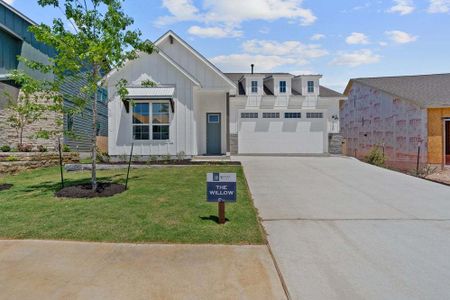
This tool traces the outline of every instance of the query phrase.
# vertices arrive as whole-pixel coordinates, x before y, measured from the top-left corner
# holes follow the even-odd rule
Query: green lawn
[[[264,240],[251,199],[241,166],[192,166],[143,169],[132,169],[128,191],[108,198],[84,199],[62,199],[54,197],[54,193],[59,189],[59,168],[50,168],[24,172],[14,176],[0,178],[0,183],[14,183],[12,190],[0,191],[0,239],[51,239],[120,242],[212,243],[235,244],[261,244]],[[217,203],[206,203],[206,172],[236,172],[238,176],[238,203],[226,205],[226,216],[229,222],[223,226],[216,223]],[[98,171],[100,180],[124,183],[126,170]],[[86,172],[65,173],[67,186],[88,179],[90,174]]]

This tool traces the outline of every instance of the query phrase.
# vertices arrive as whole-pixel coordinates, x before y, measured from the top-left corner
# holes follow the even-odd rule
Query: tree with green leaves
[[[82,112],[86,106],[90,106],[92,111],[92,176],[91,181],[93,190],[97,189],[96,163],[97,157],[96,137],[97,125],[97,97],[99,86],[104,85],[104,77],[110,70],[121,68],[126,61],[136,59],[140,52],[151,53],[155,50],[154,45],[148,40],[141,40],[141,31],[128,29],[133,23],[133,19],[126,15],[122,6],[124,0],[38,0],[38,4],[44,7],[51,6],[61,11],[63,18],[55,18],[51,26],[43,24],[33,26],[30,30],[35,36],[37,40],[54,48],[56,53],[50,60],[49,64],[45,64],[20,58],[29,67],[40,72],[53,74],[53,79],[47,81],[44,85],[49,95],[53,96],[55,103],[61,103],[62,99],[68,99],[76,104],[75,112]],[[76,81],[81,88],[76,92],[64,93],[64,86],[70,81]],[[125,97],[127,93],[126,87],[127,81],[123,79],[118,81],[117,88],[121,97]],[[69,23],[71,28],[66,28]]]
[[[5,95],[8,99],[8,104],[6,110],[8,113],[7,121],[11,127],[15,129],[16,131],[18,142],[18,150],[22,149],[23,145],[23,139],[25,128],[41,119],[45,118],[44,112],[50,109],[54,105],[45,105],[45,97],[42,91],[40,82],[25,74],[15,70],[12,75],[12,79],[21,86],[21,91],[15,100],[7,91]],[[40,130],[36,133],[38,138],[42,133]]]

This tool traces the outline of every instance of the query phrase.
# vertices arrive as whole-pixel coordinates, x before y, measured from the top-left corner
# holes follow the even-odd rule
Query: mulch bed
[[[14,186],[11,184],[0,184],[0,191],[7,190],[11,188],[12,187]]]
[[[108,183],[99,183],[96,191],[92,191],[92,185],[89,183],[85,184],[70,186],[64,188],[55,193],[56,197],[73,198],[88,198],[105,197],[109,197],[121,193],[125,191],[125,185],[120,184]]]

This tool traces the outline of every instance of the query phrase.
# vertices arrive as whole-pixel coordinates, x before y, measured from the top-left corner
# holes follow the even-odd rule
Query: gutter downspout
[[[229,156],[231,155],[230,148],[230,94],[228,91],[226,94],[226,155]]]

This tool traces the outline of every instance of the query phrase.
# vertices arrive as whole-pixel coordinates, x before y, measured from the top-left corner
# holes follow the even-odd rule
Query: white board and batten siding
[[[200,82],[202,89],[219,90],[234,92],[235,88],[231,86],[225,81],[224,77],[222,77],[207,64],[195,55],[175,38],[171,44],[170,39],[164,39],[159,43],[157,44],[158,48],[170,57],[174,61],[185,69],[190,74]]]
[[[167,61],[158,54],[155,53],[150,55],[146,54],[142,54],[140,58],[134,61],[128,62],[125,67],[113,74],[108,80],[108,92],[113,101],[110,101],[108,106],[109,124],[109,154],[115,156],[120,155],[129,154],[131,149],[131,144],[134,143],[134,155],[163,155],[167,154],[174,155],[182,151],[188,155],[195,155],[194,150],[195,137],[193,134],[193,91],[194,83]],[[170,124],[169,135],[170,137],[168,141],[134,141],[132,134],[132,109],[130,106],[130,113],[126,112],[125,107],[117,93],[115,85],[119,79],[124,78],[131,83],[142,77],[143,74],[148,74],[157,84],[166,84],[175,86],[176,89],[174,101],[175,105],[175,113],[170,112]]]

